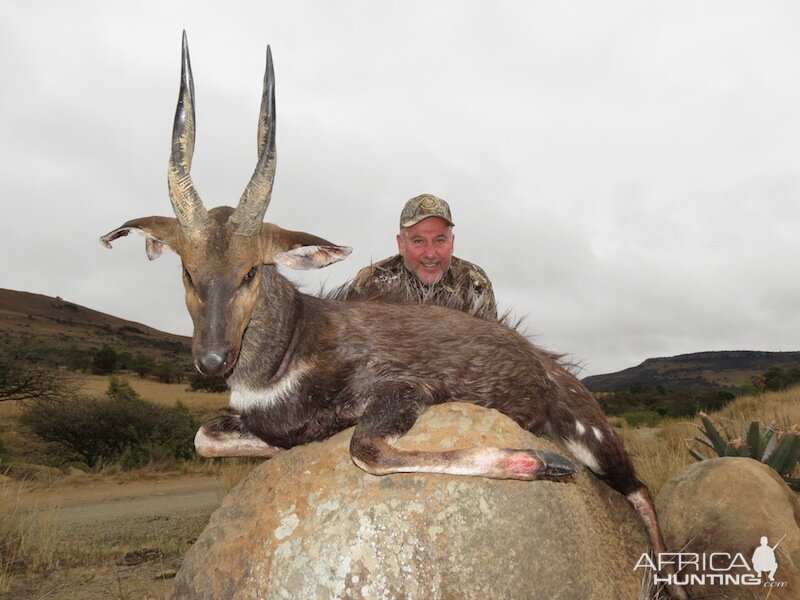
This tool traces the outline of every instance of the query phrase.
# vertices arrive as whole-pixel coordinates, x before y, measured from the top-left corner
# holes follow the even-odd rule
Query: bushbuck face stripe
[[[270,199],[275,168],[275,90],[272,57],[269,48],[258,127],[257,165],[235,209],[224,206],[206,210],[190,177],[195,135],[194,88],[185,33],[182,48],[182,73],[169,164],[169,195],[176,218],[150,217],[129,221],[100,239],[105,246],[134,229],[146,234],[148,258],[156,258],[165,245],[181,256],[187,307],[194,323],[192,348],[197,368],[209,375],[229,374],[232,406],[242,412],[241,417],[221,417],[204,424],[196,439],[199,453],[212,456],[272,456],[278,449],[323,439],[355,424],[350,450],[355,464],[374,474],[405,472],[449,473],[498,478],[568,477],[575,469],[565,458],[554,454],[522,449],[484,448],[445,452],[401,451],[389,442],[408,431],[429,404],[460,400],[499,410],[533,433],[550,435],[569,449],[575,458],[628,498],[644,522],[655,553],[666,552],[649,493],[635,473],[629,456],[592,395],[553,355],[538,348],[512,328],[442,307],[371,301],[342,302],[303,295],[275,268],[276,263],[299,269],[323,267],[346,257],[350,249],[309,234],[287,230],[262,221]],[[675,597],[683,597],[683,589],[674,588]]]

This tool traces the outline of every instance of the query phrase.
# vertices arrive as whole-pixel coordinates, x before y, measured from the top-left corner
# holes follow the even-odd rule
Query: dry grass
[[[222,492],[225,496],[252,471],[255,467],[264,462],[264,459],[256,458],[242,458],[238,459],[227,459],[219,465],[217,475],[219,479]]]
[[[694,463],[686,448],[686,440],[700,435],[697,427],[701,421],[696,418],[692,420],[678,421],[667,421],[657,428],[634,428],[623,426],[621,432],[625,444],[632,456],[638,472],[640,476],[650,488],[653,494],[657,494],[665,482],[684,467]],[[738,432],[753,420],[759,420],[764,424],[788,429],[800,423],[800,387],[780,392],[772,392],[757,396],[745,396],[738,398],[721,410],[710,414],[712,421],[728,423]],[[800,469],[795,469],[795,477],[799,473]]]
[[[33,572],[54,568],[58,565],[58,556],[59,532],[55,517],[55,509],[41,509],[36,505],[31,506],[28,496],[23,497],[25,483],[18,482],[0,483],[0,592],[7,591],[13,573],[22,571]]]
[[[191,390],[187,383],[164,384],[152,379],[143,379],[134,374],[117,374],[115,378],[127,381],[136,392],[144,399],[155,404],[172,407],[179,401],[196,417],[201,420],[212,417],[228,406],[229,398],[229,393],[210,393]],[[108,388],[110,377],[97,375],[82,375],[78,380],[82,392],[91,396],[103,396]]]
[[[666,481],[683,468],[694,462],[686,450],[685,439],[693,436],[693,426],[687,422],[665,422],[660,428],[646,428],[636,429],[628,427],[624,427],[621,432],[625,445],[632,457],[640,478],[648,485],[652,494],[656,495]]]
[[[764,424],[784,428],[789,428],[800,423],[800,386],[780,392],[771,392],[758,396],[748,396],[740,398],[711,416],[716,420],[721,419],[730,419],[736,423],[747,422],[757,419]]]

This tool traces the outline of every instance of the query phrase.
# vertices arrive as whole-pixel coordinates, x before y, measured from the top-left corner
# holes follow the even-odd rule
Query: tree
[[[167,362],[162,362],[157,364],[155,370],[155,375],[161,383],[171,383],[180,382],[183,377],[183,373],[181,367],[175,363]]]
[[[0,357],[0,401],[15,400],[51,399],[62,397],[74,391],[74,385],[64,379],[57,370],[37,365],[30,360],[19,356],[9,355]]]
[[[116,351],[108,346],[94,352],[92,364],[93,372],[97,374],[111,374],[116,370],[118,357]]]
[[[156,369],[156,362],[153,357],[140,353],[135,356],[131,367],[134,372],[138,374],[140,378],[144,378],[146,375],[153,374]]]

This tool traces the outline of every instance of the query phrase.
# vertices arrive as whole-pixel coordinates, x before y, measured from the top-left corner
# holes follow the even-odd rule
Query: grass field
[[[655,496],[666,481],[680,469],[695,462],[687,450],[687,441],[699,436],[699,417],[692,420],[680,420],[666,421],[656,428],[633,428],[622,426],[620,432],[631,455],[641,477],[648,485]],[[714,422],[727,424],[732,430],[739,431],[753,420],[760,420],[763,424],[786,430],[800,425],[800,388],[795,387],[785,391],[765,393],[759,396],[741,396],[722,409],[709,415]],[[800,473],[800,469],[796,468],[794,474],[796,478]]]
[[[113,464],[88,473],[75,469],[64,471],[38,463],[43,446],[20,425],[19,418],[22,408],[19,402],[1,402],[0,407],[0,437],[15,461],[0,468],[0,513],[0,594],[8,589],[14,575],[25,578],[68,568],[84,567],[90,569],[112,564],[127,553],[142,548],[157,548],[164,553],[164,560],[178,559],[187,548],[186,541],[200,535],[214,504],[199,513],[177,515],[170,518],[159,517],[155,524],[133,520],[129,528],[121,520],[102,527],[61,527],[58,501],[44,503],[42,499],[61,492],[90,495],[100,486],[108,484],[127,485],[139,481],[154,481],[185,476],[209,477],[219,490],[217,502],[252,468],[254,462],[243,460],[213,461],[197,459],[179,464],[155,464],[128,472]],[[200,421],[220,413],[228,405],[228,394],[213,394],[193,391],[185,384],[165,384],[131,375],[124,377],[142,398],[159,405],[173,406],[180,401]],[[82,375],[75,379],[83,394],[101,397],[109,387],[109,376]]]
[[[20,589],[33,589],[43,578],[65,577],[64,589],[70,589],[70,577],[80,570],[82,578],[119,578],[121,557],[147,549],[158,548],[161,574],[172,571],[193,538],[199,535],[217,502],[260,461],[243,460],[212,461],[197,459],[176,465],[153,465],[128,472],[112,465],[87,473],[75,470],[69,472],[24,462],[37,456],[38,443],[19,426],[20,407],[12,402],[0,403],[0,436],[18,463],[9,471],[15,479],[4,478],[0,484],[0,593],[11,588],[18,598]],[[144,493],[169,486],[164,480],[195,482],[204,478],[210,483],[213,497],[199,510],[184,512],[179,510],[182,499],[175,499],[175,509],[166,517],[118,520],[105,527],[100,524],[92,528],[64,528],[52,496],[86,494],[121,484]],[[665,422],[656,428],[633,428],[622,425],[619,430],[642,478],[655,495],[672,475],[694,461],[687,451],[686,440],[699,435],[697,419]],[[783,428],[800,425],[800,388],[787,391],[739,398],[724,409],[709,416],[716,422],[730,420],[737,430],[754,419]],[[220,413],[228,404],[228,395],[193,392],[184,384],[162,384],[133,375],[125,378],[141,397],[156,404],[171,406],[180,400],[200,421]],[[111,597],[168,597],[171,584],[162,580],[150,587],[132,587],[133,581],[118,581]],[[79,379],[84,393],[99,396],[108,388],[108,377],[84,376]],[[152,581],[154,565],[146,574]]]

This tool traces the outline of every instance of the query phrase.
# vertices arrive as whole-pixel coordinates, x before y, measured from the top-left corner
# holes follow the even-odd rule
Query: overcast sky
[[[268,220],[355,248],[347,261],[320,271],[289,274],[309,292],[341,284],[367,263],[394,254],[398,214],[407,198],[427,191],[450,201],[456,226],[456,254],[483,266],[492,280],[500,307],[526,316],[527,330],[539,345],[569,354],[584,365],[583,375],[622,370],[651,357],[709,350],[799,350],[800,294],[797,257],[800,244],[800,5],[795,2],[504,2],[438,1],[78,2],[24,0],[0,3],[0,218],[1,287],[46,294],[172,332],[191,334],[175,254],[149,263],[138,235],[117,241],[112,252],[102,248],[97,238],[132,217],[171,213],[166,184],[166,166],[179,77],[181,30],[188,30],[197,101],[197,142],[192,175],[206,206],[235,205],[255,166],[257,118],[267,43],[272,47],[277,81],[278,169]]]

